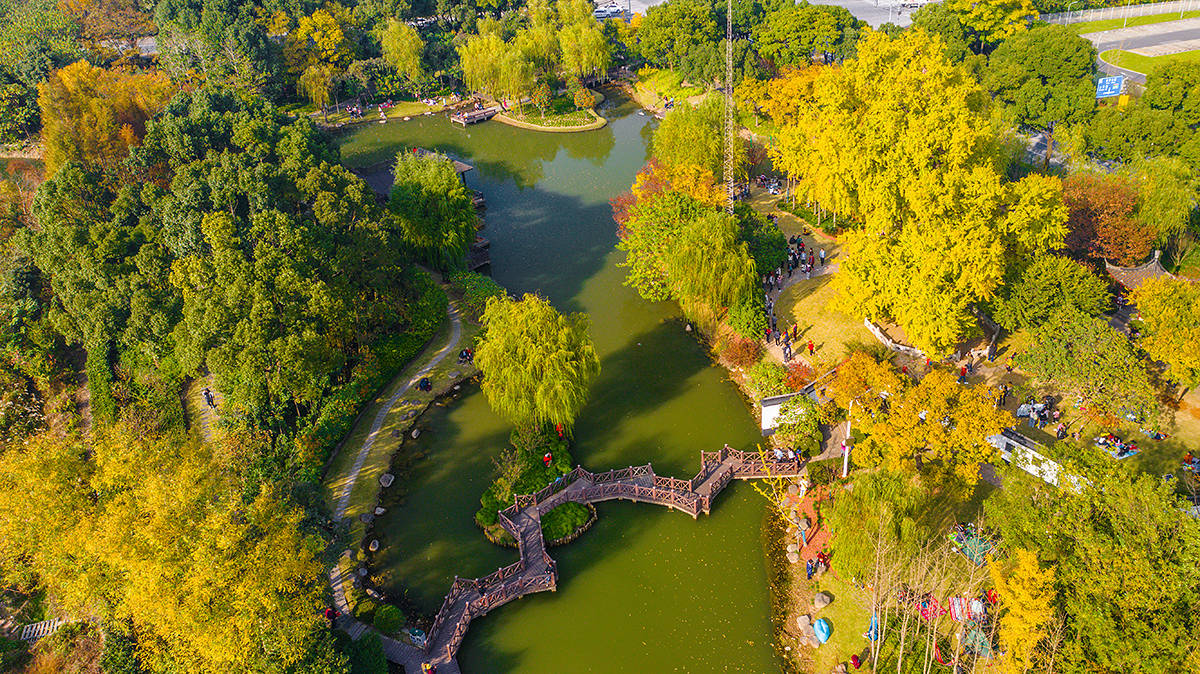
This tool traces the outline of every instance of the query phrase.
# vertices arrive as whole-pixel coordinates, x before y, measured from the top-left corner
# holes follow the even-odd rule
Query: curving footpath
[[[456,307],[451,303],[447,310],[451,326],[451,333],[447,344],[430,359],[410,380],[407,385],[399,388],[377,412],[369,433],[358,453],[350,473],[342,485],[340,494],[337,499],[334,512],[335,519],[339,520],[343,519],[355,484],[362,469],[389,413],[405,394],[440,363],[446,356],[453,352],[461,337],[461,321]]]
[[[697,517],[711,512],[712,500],[734,479],[799,476],[805,462],[797,460],[764,463],[763,457],[757,453],[740,451],[727,446],[716,452],[701,452],[701,468],[696,476],[688,480],[655,475],[651,464],[596,473],[577,467],[537,493],[517,496],[513,505],[498,513],[500,523],[517,541],[520,560],[483,578],[465,579],[456,577],[430,630],[424,651],[384,636],[384,650],[390,660],[405,665],[406,671],[419,672],[423,663],[432,663],[440,674],[460,672],[455,657],[472,621],[511,601],[532,593],[556,590],[557,570],[555,561],[547,554],[541,530],[541,515],[566,502],[586,504],[618,499],[662,505]],[[331,574],[337,611],[348,616],[349,608],[344,595],[345,572],[340,564]],[[350,618],[343,618],[340,626],[356,639],[371,628]]]

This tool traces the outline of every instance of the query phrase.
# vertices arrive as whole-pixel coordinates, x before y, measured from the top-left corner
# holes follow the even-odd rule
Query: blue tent
[[[878,640],[879,634],[878,613],[873,613],[869,627],[867,631],[866,635],[870,641]]]
[[[814,631],[820,643],[824,644],[831,637],[831,629],[829,624],[826,619],[823,618],[816,621],[813,626]]]

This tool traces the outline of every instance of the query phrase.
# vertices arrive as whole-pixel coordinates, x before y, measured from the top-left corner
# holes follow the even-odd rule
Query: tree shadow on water
[[[604,447],[603,458],[580,457],[593,461],[625,461],[631,466],[660,459],[662,475],[672,475],[674,471],[695,471],[696,465],[679,466],[677,461],[665,460],[652,450],[664,440],[631,435],[625,424],[640,415],[652,413],[664,403],[684,393],[689,379],[711,365],[709,359],[683,331],[678,321],[664,321],[650,330],[630,339],[626,346],[603,359],[600,373],[591,388],[589,402],[580,415],[575,437],[595,440],[583,443],[584,447]],[[623,448],[613,450],[614,441],[618,438],[629,441]],[[596,469],[605,470],[609,467],[595,465]]]

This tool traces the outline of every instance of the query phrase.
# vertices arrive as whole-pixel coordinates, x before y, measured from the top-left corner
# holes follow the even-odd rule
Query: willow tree
[[[399,154],[394,168],[395,182],[390,194],[390,209],[398,218],[405,243],[425,262],[444,269],[462,260],[475,237],[477,217],[470,196],[449,159],[441,155],[418,156],[407,152]]]
[[[378,33],[384,60],[402,77],[408,82],[409,87],[418,98],[422,95],[423,86],[429,78],[422,61],[425,45],[416,29],[395,19],[389,19],[386,25]]]
[[[588,331],[588,316],[578,313],[563,316],[546,299],[527,293],[519,301],[503,297],[490,298],[483,316],[485,334],[477,350],[476,361],[484,375],[482,388],[494,410],[514,423],[520,432],[527,433],[541,425],[560,424],[569,428],[585,402],[590,381],[599,371],[599,361]]]

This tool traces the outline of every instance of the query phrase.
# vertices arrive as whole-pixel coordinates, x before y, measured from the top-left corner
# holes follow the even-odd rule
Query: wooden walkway
[[[473,620],[506,603],[532,593],[556,590],[557,572],[555,561],[548,555],[542,535],[540,519],[543,514],[566,502],[589,503],[618,499],[657,504],[689,514],[694,518],[710,513],[713,499],[734,479],[798,476],[805,463],[799,460],[772,462],[765,467],[759,454],[726,447],[716,452],[701,452],[701,468],[696,476],[688,480],[655,475],[651,464],[597,473],[578,467],[537,493],[517,496],[513,505],[499,513],[500,524],[517,540],[520,560],[485,577],[472,579],[455,578],[430,630],[424,652],[386,638],[384,642],[389,659],[406,665],[409,671],[419,672],[421,662],[437,665],[438,673],[459,671],[455,656]],[[346,615],[349,608],[342,597],[338,610]],[[339,595],[340,579],[334,578],[335,595]],[[349,619],[362,628],[357,635],[349,628],[356,639],[367,627]]]
[[[479,122],[489,120],[502,110],[498,107],[493,107],[476,110],[466,110],[454,113],[450,117],[451,122],[465,126]]]

